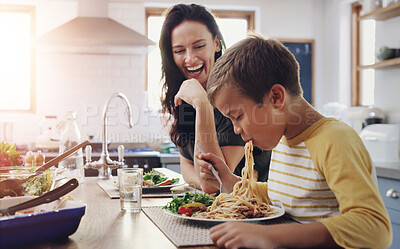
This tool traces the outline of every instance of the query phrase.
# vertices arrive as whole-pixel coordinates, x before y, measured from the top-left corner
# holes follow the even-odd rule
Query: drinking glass
[[[117,170],[119,186],[119,190],[121,210],[124,212],[135,213],[140,212],[141,208],[142,192],[143,172],[143,168],[121,168]]]

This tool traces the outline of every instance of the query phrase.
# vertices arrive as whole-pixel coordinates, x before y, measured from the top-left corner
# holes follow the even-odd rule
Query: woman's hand
[[[226,222],[215,226],[210,229],[210,234],[211,238],[216,245],[221,248],[275,248],[278,246],[273,242],[268,229],[269,227],[273,228],[273,225],[267,226],[260,225],[240,222]]]
[[[195,79],[188,79],[183,82],[178,92],[175,96],[174,102],[176,107],[177,106],[181,105],[183,101],[191,105],[197,110],[197,107],[203,103],[205,103],[209,104],[207,97],[206,91],[205,90],[199,82]]]
[[[195,156],[196,156],[198,160],[197,162],[200,167],[200,181],[203,191],[207,193],[207,190],[214,190],[215,188],[219,189],[219,183],[213,174],[211,170],[213,166],[216,170],[222,181],[223,185],[228,192],[232,192],[234,184],[240,180],[240,178],[234,175],[229,168],[221,158],[212,153],[202,153],[198,152]]]

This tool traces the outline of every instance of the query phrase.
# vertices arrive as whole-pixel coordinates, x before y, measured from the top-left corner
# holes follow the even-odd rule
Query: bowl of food
[[[29,177],[31,178],[22,184],[22,193],[9,194],[8,196],[12,197],[19,196],[39,196],[49,191],[54,188],[55,182],[59,173],[59,169],[54,167],[44,171],[40,172],[35,171],[40,167],[24,166],[4,166],[0,168],[0,181],[11,179],[25,179]]]
[[[0,216],[0,225],[1,229],[0,238],[2,248],[25,246],[29,244],[43,242],[55,239],[65,238],[75,233],[86,210],[86,204],[78,200],[74,200],[70,197],[65,197],[55,201],[28,209],[19,211],[14,215],[4,216]],[[34,198],[30,196],[23,196],[21,197],[7,197],[0,199],[0,208],[6,208]]]
[[[28,179],[22,184],[22,191],[16,188],[6,189],[0,189],[0,197],[11,196],[9,197],[22,196],[39,196],[53,189],[55,184],[56,179],[61,170],[55,167],[40,172],[36,171],[45,163],[45,156],[39,151],[35,154],[29,151],[24,158],[21,153],[16,151],[16,144],[11,145],[3,141],[0,144],[0,182],[11,179],[18,180]]]

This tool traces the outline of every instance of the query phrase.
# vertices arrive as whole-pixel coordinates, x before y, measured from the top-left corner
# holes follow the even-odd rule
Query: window
[[[359,70],[358,67],[362,65],[370,65],[375,63],[375,20],[361,20],[359,19],[362,8],[360,3],[357,2],[352,4],[352,27],[351,31],[352,43],[352,87],[351,102],[353,106],[357,106],[362,105],[366,106],[374,104],[375,73],[375,69],[367,69]]]
[[[0,32],[1,36],[0,43],[0,107],[0,111],[10,111],[35,112],[35,85],[34,52],[31,44],[35,34],[35,9],[31,6],[0,5]]]
[[[246,37],[248,30],[254,30],[254,11],[241,11],[219,10],[211,10],[217,16],[216,20],[218,24],[225,41],[227,49],[236,42]],[[148,54],[147,63],[147,81],[148,103],[149,108],[153,110],[161,110],[161,104],[160,99],[162,86],[161,77],[161,57],[159,47],[157,46]],[[158,42],[164,18],[161,14],[166,10],[162,8],[146,8],[147,36],[152,40]]]

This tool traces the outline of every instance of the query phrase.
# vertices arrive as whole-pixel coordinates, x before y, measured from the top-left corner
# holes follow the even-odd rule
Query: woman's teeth
[[[200,64],[200,65],[192,67],[187,67],[187,69],[190,73],[194,73],[198,71],[203,68],[204,64]]]

